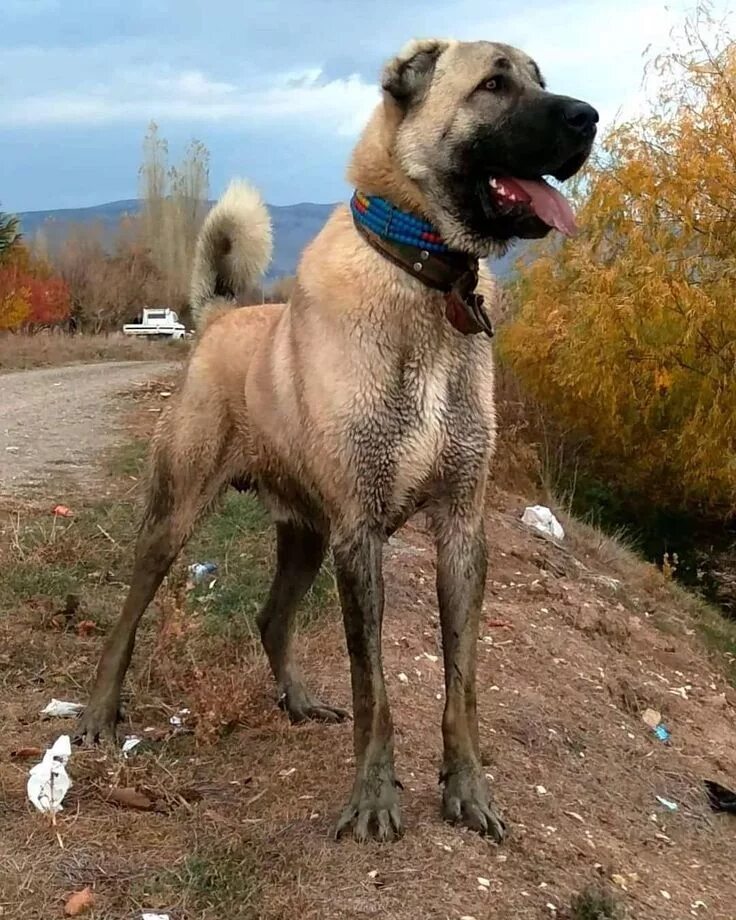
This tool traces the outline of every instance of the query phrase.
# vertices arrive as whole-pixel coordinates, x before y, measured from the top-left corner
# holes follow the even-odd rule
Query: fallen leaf
[[[73,517],[73,512],[66,506],[60,504],[54,507],[52,514],[57,517],[63,517],[68,518]]]
[[[10,756],[11,760],[20,760],[41,757],[44,752],[41,748],[35,747],[22,747],[11,752]]]
[[[131,787],[116,787],[110,789],[107,796],[108,800],[120,805],[131,808],[141,810],[151,810],[153,807],[153,802],[144,794]]]
[[[76,629],[77,634],[81,637],[86,637],[96,631],[97,625],[93,620],[84,620],[77,624]]]
[[[95,900],[92,890],[88,887],[82,890],[74,893],[68,898],[65,905],[64,912],[66,916],[76,916],[80,915],[93,907]]]

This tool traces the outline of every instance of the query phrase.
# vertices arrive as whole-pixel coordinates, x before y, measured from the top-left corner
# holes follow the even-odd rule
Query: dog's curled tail
[[[267,269],[272,255],[273,239],[269,213],[258,191],[242,180],[233,180],[223,195],[207,215],[197,238],[191,282],[190,303],[195,326],[202,327],[209,304],[226,302],[241,302]]]

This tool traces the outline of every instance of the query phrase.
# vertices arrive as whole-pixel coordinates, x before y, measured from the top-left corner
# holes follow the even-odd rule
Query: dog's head
[[[515,238],[540,238],[554,228],[570,235],[574,229],[574,217],[566,198],[544,179],[549,176],[562,182],[577,173],[590,154],[599,114],[586,102],[548,92],[536,62],[523,52],[507,45],[487,42],[459,42],[428,40],[413,42],[385,66],[382,79],[384,101],[366,133],[365,141],[378,134],[382,142],[357,150],[350,176],[360,184],[361,172],[367,172],[367,191],[380,194],[402,187],[404,203],[412,186],[418,191],[423,209],[450,245],[482,256]],[[386,151],[379,169],[368,161]],[[387,180],[385,189],[378,188],[381,175]]]

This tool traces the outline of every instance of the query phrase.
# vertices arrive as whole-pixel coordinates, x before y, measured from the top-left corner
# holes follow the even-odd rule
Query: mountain
[[[274,230],[275,243],[273,260],[268,273],[269,280],[288,275],[294,274],[300,253],[321,229],[335,205],[329,204],[300,203],[286,206],[269,206]],[[111,240],[121,217],[127,215],[134,216],[140,211],[140,202],[135,199],[127,199],[85,208],[24,212],[19,214],[22,233],[29,238],[43,228],[52,248],[66,236],[74,224],[99,224],[104,239]]]
[[[273,225],[275,242],[273,260],[267,275],[268,280],[294,274],[302,250],[317,235],[335,206],[331,204],[300,203],[286,206],[269,206]],[[126,215],[134,216],[140,211],[140,202],[135,199],[127,199],[84,208],[24,212],[19,214],[23,234],[29,238],[42,229],[46,232],[50,248],[59,243],[69,232],[72,225],[96,223],[100,226],[104,239],[112,240],[120,218]],[[512,275],[514,263],[524,254],[523,244],[518,244],[501,259],[491,261],[491,268],[498,277],[505,279]]]

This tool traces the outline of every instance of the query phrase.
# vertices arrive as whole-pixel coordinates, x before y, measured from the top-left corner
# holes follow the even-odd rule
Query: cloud
[[[287,72],[244,86],[211,78],[202,71],[190,70],[177,73],[166,70],[119,71],[109,82],[92,84],[81,90],[38,93],[18,99],[5,97],[0,103],[0,122],[6,127],[128,123],[163,118],[167,121],[216,122],[236,119],[246,122],[309,121],[342,135],[356,133],[378,100],[378,88],[354,74],[345,78],[325,79],[320,69]]]
[[[244,170],[267,186],[272,200],[330,200],[337,195],[350,145],[378,99],[378,80],[382,64],[412,36],[436,36],[503,41],[523,47],[537,58],[553,91],[587,99],[601,111],[604,129],[619,112],[632,115],[646,108],[647,93],[642,90],[642,53],[650,43],[658,50],[667,45],[669,31],[695,0],[526,0],[522,6],[501,0],[376,0],[359,4],[353,0],[208,0],[93,0],[0,0],[0,136],[2,140],[2,196],[5,204],[42,207],[103,199],[112,194],[134,195],[138,145],[146,121],[154,118],[175,149],[194,133],[211,148],[214,182],[226,181],[229,172]],[[716,7],[731,0],[714,0]]]
[[[235,120],[253,123],[310,122],[316,131],[349,136],[358,132],[378,98],[377,79],[382,61],[403,43],[393,32],[411,34],[394,21],[385,42],[395,42],[396,47],[382,47],[377,34],[351,43],[350,35],[340,36],[310,21],[314,42],[305,43],[298,30],[306,26],[307,6],[295,4],[294,13],[280,34],[270,64],[264,63],[263,45],[251,19],[239,53],[213,53],[204,34],[200,48],[162,36],[154,43],[146,34],[105,41],[82,48],[23,45],[0,50],[4,63],[0,124],[9,129],[71,125],[113,125],[150,120],[204,123]],[[444,6],[430,7],[435,29],[465,39],[484,37],[518,45],[536,56],[553,90],[587,98],[600,108],[604,123],[610,123],[620,108],[625,112],[641,106],[642,53],[648,44],[663,44],[687,0],[672,0],[669,11],[662,0],[619,0],[614,9],[608,0],[565,0],[558,4],[532,4],[521,13],[472,0],[458,0],[451,10]],[[32,8],[52,4],[56,0],[34,0]],[[272,17],[264,18],[263,28],[273,29]],[[269,45],[276,38],[268,31],[263,40]],[[183,28],[175,19],[171,28]]]

